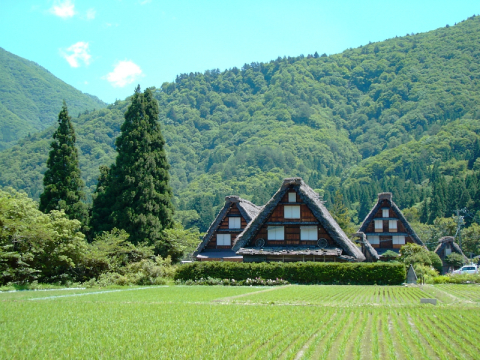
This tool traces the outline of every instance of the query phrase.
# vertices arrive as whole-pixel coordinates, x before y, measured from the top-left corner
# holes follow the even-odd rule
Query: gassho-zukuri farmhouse
[[[258,206],[249,201],[236,196],[226,196],[224,205],[211,225],[194,254],[197,261],[278,262],[312,261],[317,262],[349,262],[378,261],[388,249],[398,254],[400,247],[408,243],[414,243],[425,246],[414,231],[398,207],[393,201],[391,193],[379,193],[377,202],[365,219],[355,235],[356,243],[346,235],[324,205],[322,198],[300,178],[286,178],[278,190],[264,206]]]

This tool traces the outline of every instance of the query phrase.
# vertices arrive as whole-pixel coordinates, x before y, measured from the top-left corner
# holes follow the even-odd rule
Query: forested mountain
[[[301,176],[311,186],[323,193],[328,206],[336,189],[340,188],[348,205],[358,213],[358,220],[375,199],[375,191],[394,191],[395,200],[402,207],[417,205],[433,196],[435,180],[440,177],[448,183],[455,179],[463,184],[480,168],[478,141],[480,129],[480,17],[473,17],[456,25],[370,44],[335,55],[312,55],[277,59],[268,63],[254,63],[224,71],[215,70],[179,75],[176,80],[153,90],[160,106],[160,119],[166,142],[177,209],[185,225],[196,225],[205,230],[226,195],[237,194],[261,205],[269,198],[285,176]],[[113,147],[129,98],[99,110],[82,114],[73,120],[78,137],[81,170],[90,192],[94,190],[99,165],[111,165],[115,155]],[[32,197],[38,197],[52,129],[22,140],[20,144],[0,153],[0,184],[26,190]]]
[[[45,129],[55,121],[62,105],[62,100],[65,99],[73,115],[86,110],[100,109],[106,106],[104,102],[93,96],[84,93],[65,83],[37,64],[22,58],[0,48],[0,150],[7,148],[15,144],[17,140],[35,132]]]

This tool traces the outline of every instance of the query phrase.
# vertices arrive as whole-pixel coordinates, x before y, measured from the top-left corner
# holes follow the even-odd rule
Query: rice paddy
[[[467,285],[439,285],[434,287],[326,286],[242,287],[168,286],[94,290],[86,289],[0,293],[0,358],[95,358],[242,359],[477,359],[480,352],[480,309],[476,301],[479,287]],[[437,293],[438,306],[420,304],[420,299]],[[442,301],[452,298],[456,301]]]

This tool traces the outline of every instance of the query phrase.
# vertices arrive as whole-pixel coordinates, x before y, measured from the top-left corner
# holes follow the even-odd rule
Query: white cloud
[[[150,3],[151,3],[152,0],[141,0],[139,1],[140,5],[144,5]]]
[[[96,10],[93,8],[91,8],[87,10],[86,16],[87,20],[91,20],[95,19],[96,14]]]
[[[120,61],[115,64],[114,70],[102,78],[105,79],[111,83],[113,87],[123,87],[135,81],[139,77],[144,76],[142,71],[138,65],[131,61],[126,60],[124,61]]]
[[[88,52],[89,43],[80,41],[74,44],[65,50],[61,50],[61,55],[66,59],[70,66],[76,68],[80,66],[80,62],[82,62],[86,65],[90,64],[91,55]]]
[[[52,8],[50,10],[51,13],[62,18],[66,18],[73,17],[76,13],[74,8],[74,4],[69,0],[62,1],[56,0]]]

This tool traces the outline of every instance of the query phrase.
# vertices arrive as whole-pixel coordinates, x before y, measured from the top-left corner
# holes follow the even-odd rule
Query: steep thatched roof
[[[384,200],[390,203],[391,207],[400,220],[406,228],[408,233],[412,238],[418,245],[425,246],[421,239],[418,236],[410,225],[405,217],[397,205],[393,202],[392,197],[392,193],[388,192],[383,193],[378,193],[378,200],[376,204],[365,218],[363,222],[358,231],[359,232],[365,232],[368,226],[374,219],[376,214],[381,207]]]
[[[353,261],[362,261],[366,259],[358,247],[351,241],[333,218],[324,205],[319,195],[312,189],[300,178],[288,178],[284,180],[282,185],[260,212],[255,219],[250,222],[245,229],[237,238],[236,242],[232,248],[239,253],[246,251],[246,247],[255,236],[276,207],[289,188],[293,188],[312,212],[316,218],[335,242],[339,248],[341,248],[345,254],[353,258]]]
[[[358,232],[353,235],[353,237],[359,237],[360,239],[359,241],[361,245],[362,251],[368,262],[369,261],[376,261],[380,260],[380,257],[376,250],[375,250],[367,240],[365,233],[361,232]]]
[[[246,220],[247,224],[258,214],[262,207],[257,206],[251,202],[247,200],[241,198],[238,196],[232,195],[225,197],[225,203],[223,207],[220,211],[215,219],[210,226],[206,234],[194,253],[194,257],[195,256],[204,249],[227,214],[233,204],[237,204],[239,210],[242,217]]]
[[[452,252],[455,252],[461,255],[467,261],[469,260],[468,259],[464,254],[460,247],[457,243],[454,242],[455,238],[451,236],[447,236],[440,238],[438,241],[438,245],[434,251],[438,255],[443,259],[444,251],[445,247],[449,244],[450,244]]]

